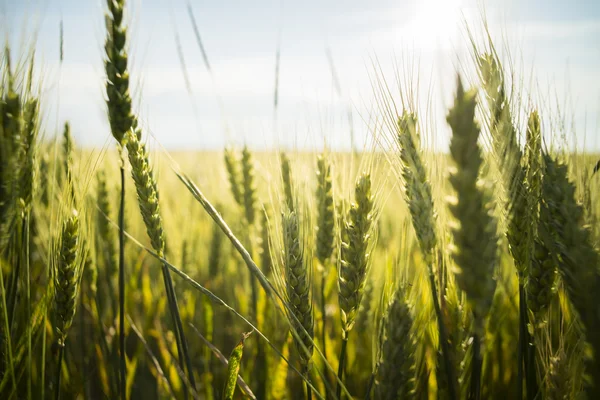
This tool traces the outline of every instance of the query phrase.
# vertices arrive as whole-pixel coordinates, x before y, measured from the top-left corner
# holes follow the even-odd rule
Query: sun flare
[[[415,45],[421,49],[442,48],[448,48],[457,37],[460,28],[464,4],[464,0],[425,0],[418,4],[414,15],[409,24],[409,30],[413,37]]]

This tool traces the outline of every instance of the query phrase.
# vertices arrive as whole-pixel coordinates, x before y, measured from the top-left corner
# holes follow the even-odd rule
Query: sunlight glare
[[[416,47],[424,50],[441,49],[450,49],[460,30],[464,0],[424,0],[418,3],[415,14],[410,23],[408,29],[413,38]]]

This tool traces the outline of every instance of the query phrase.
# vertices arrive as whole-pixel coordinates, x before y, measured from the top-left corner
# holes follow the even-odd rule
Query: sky
[[[482,38],[483,14],[503,60],[513,68],[524,106],[541,108],[546,131],[562,134],[585,149],[600,150],[600,1],[594,0],[420,0],[327,0],[284,1],[280,0],[129,0],[126,20],[129,27],[129,45],[133,103],[151,143],[170,149],[220,149],[227,145],[244,143],[254,148],[317,148],[325,145],[342,150],[361,146],[382,123],[381,100],[377,101],[378,83],[385,80],[390,91],[387,97],[399,102],[401,94],[413,90],[417,109],[427,123],[426,134],[432,146],[443,149],[447,146],[449,134],[444,118],[460,71],[467,80],[474,78],[465,21],[478,39]],[[0,35],[7,36],[17,57],[34,41],[39,75],[43,80],[44,129],[49,136],[60,130],[64,121],[70,121],[76,142],[83,146],[105,146],[111,143],[103,91],[103,55],[105,0],[0,0]],[[188,12],[188,3],[192,9],[210,65],[210,72],[204,63]],[[274,108],[276,49],[280,48],[278,107]],[[63,26],[64,61],[59,60],[60,22]]]

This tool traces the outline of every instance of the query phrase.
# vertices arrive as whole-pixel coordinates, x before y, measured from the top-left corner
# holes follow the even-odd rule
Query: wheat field
[[[1,58],[0,115],[0,399],[314,399],[594,399],[600,397],[600,276],[596,155],[571,149],[544,117],[549,107],[522,100],[510,90],[515,81],[501,61],[491,37],[472,47],[473,76],[455,75],[452,100],[444,116],[452,137],[446,150],[428,146],[431,116],[420,112],[412,101],[393,103],[384,75],[372,80],[378,101],[369,139],[359,151],[345,152],[326,147],[317,152],[283,148],[256,150],[236,142],[221,151],[172,152],[148,147],[149,129],[136,113],[130,81],[125,0],[107,1],[103,85],[112,143],[101,150],[76,145],[68,121],[59,132],[46,132],[42,81],[35,75],[35,53],[7,46]]]

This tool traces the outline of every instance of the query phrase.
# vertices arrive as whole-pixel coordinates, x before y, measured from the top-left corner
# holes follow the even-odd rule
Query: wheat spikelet
[[[44,207],[48,207],[50,200],[50,181],[52,177],[49,170],[50,169],[48,156],[45,152],[40,159],[39,172],[41,176],[37,181],[40,187],[40,200]]]
[[[533,213],[536,220],[539,216],[539,204],[541,188],[542,174],[542,162],[541,158],[542,152],[542,138],[540,124],[540,118],[537,111],[534,111],[529,114],[526,141],[526,151],[525,155],[526,163],[526,171],[528,186],[530,203],[530,207],[529,211]]]
[[[241,158],[243,181],[243,201],[246,219],[249,224],[253,224],[255,220],[256,208],[256,189],[254,183],[254,168],[251,154],[247,147],[245,146],[242,151],[242,160]]]
[[[492,140],[493,149],[498,162],[502,170],[506,188],[509,192],[514,194],[514,186],[521,183],[515,179],[518,175],[518,171],[521,167],[521,163],[522,153],[517,140],[517,133],[512,120],[509,98],[507,96],[505,82],[500,62],[495,55],[489,54],[483,54],[478,59],[480,76],[486,96],[491,115],[491,118],[489,123]]]
[[[109,221],[112,215],[112,209],[110,201],[110,194],[107,185],[105,172],[102,170],[97,173],[97,199],[98,209],[96,223],[99,238],[102,243],[102,252],[105,264],[105,268],[108,268],[107,273],[111,276],[117,272],[117,254],[115,246],[116,240],[115,231],[111,226]]]
[[[483,329],[483,321],[490,308],[496,284],[493,276],[497,261],[497,228],[488,191],[478,183],[478,174],[483,161],[477,142],[480,131],[474,120],[476,103],[474,90],[465,93],[459,77],[457,92],[454,105],[448,115],[447,120],[453,131],[450,147],[450,151],[456,166],[451,172],[450,181],[457,195],[450,204],[450,210],[457,222],[452,230],[454,239],[452,254],[456,265],[455,274],[459,287],[465,291],[479,329]]]
[[[405,399],[414,397],[415,383],[415,364],[416,342],[413,330],[413,317],[402,290],[398,289],[394,294],[382,322],[383,328],[382,346],[381,353],[382,357],[378,368],[377,383],[375,389],[376,399],[382,400]]]
[[[363,174],[357,181],[355,189],[355,201],[351,206],[346,220],[343,227],[342,243],[338,282],[339,298],[343,332],[345,337],[353,327],[359,306],[363,296],[367,273],[370,262],[370,252],[372,244],[373,198],[371,191],[371,179],[369,174]]]
[[[295,211],[285,211],[282,217],[283,239],[284,278],[287,298],[293,314],[295,318],[290,318],[297,335],[293,335],[304,371],[308,368],[313,350],[312,340],[314,336],[314,322],[312,309],[311,286],[311,272],[309,260],[305,259],[304,250],[300,229],[299,218]]]
[[[73,152],[73,140],[71,134],[70,124],[67,122],[65,122],[63,133],[63,143],[62,141],[63,148],[63,164],[64,174],[67,180],[68,184],[72,184]]]
[[[73,210],[71,215],[64,221],[61,234],[58,252],[58,258],[54,274],[54,298],[56,318],[55,323],[55,329],[57,333],[59,345],[63,346],[75,314],[80,281],[81,267],[79,260],[80,242],[80,224],[77,212]]]
[[[263,208],[262,216],[261,229],[261,239],[259,251],[260,251],[261,261],[260,266],[264,274],[268,275],[272,269],[271,248],[269,233],[269,213],[267,209]]]
[[[226,148],[224,154],[224,159],[232,194],[236,203],[243,206],[242,189],[241,191],[242,186],[241,179],[239,172],[236,158],[233,150]]]
[[[38,122],[39,106],[37,99],[31,99],[25,104],[24,117],[23,148],[23,158],[21,165],[19,184],[20,192],[20,196],[27,210],[31,205],[35,189],[36,159],[36,143],[39,120]]]
[[[325,266],[333,252],[334,244],[335,222],[335,215],[332,180],[331,173],[331,165],[324,154],[317,158],[317,188],[316,192],[317,206],[317,217],[316,254],[322,266]]]
[[[564,351],[558,351],[557,354],[551,357],[550,358],[545,381],[546,381],[546,398],[550,400],[566,400],[571,399],[571,383],[569,378],[571,375],[569,372],[569,364]]]
[[[148,153],[145,145],[141,141],[141,130],[137,128],[127,132],[126,142],[129,160],[132,167],[132,176],[135,183],[140,211],[150,239],[153,249],[157,252],[160,257],[164,257],[165,245],[165,240],[162,221],[160,212],[158,192],[153,172],[150,166]]]
[[[107,0],[108,10],[108,14],[106,18],[106,23],[107,35],[105,45],[106,60],[105,61],[105,68],[107,76],[106,89],[109,119],[112,135],[120,145],[124,145],[125,135],[134,124],[134,119],[129,88],[128,56],[125,49],[127,33],[127,28],[123,22],[125,0]]]
[[[548,307],[556,290],[557,276],[558,276],[555,262],[548,248],[541,242],[541,241],[535,240],[535,252],[529,270],[528,279],[524,289],[526,289],[528,306],[537,318],[542,317],[544,312]]]
[[[10,68],[10,53],[7,47],[5,57],[7,65],[7,72],[9,83],[1,100],[0,124],[2,131],[0,137],[1,170],[0,179],[0,251],[4,248],[13,235],[13,228],[18,212],[16,208],[18,192],[20,163],[19,162],[22,150],[23,104],[21,96],[13,90],[13,78]]]
[[[435,230],[435,213],[431,188],[417,145],[419,134],[416,116],[405,111],[398,121],[398,141],[400,148],[400,159],[402,163],[402,176],[404,183],[404,191],[405,199],[408,205],[419,244],[428,264],[431,264],[434,250],[437,242]]]
[[[284,192],[286,204],[289,210],[292,211],[294,210],[293,183],[291,175],[291,170],[290,161],[288,157],[285,153],[281,153],[281,169]]]

